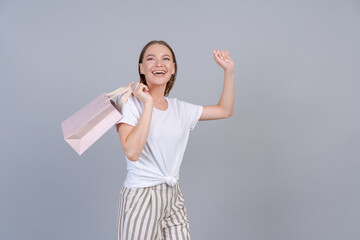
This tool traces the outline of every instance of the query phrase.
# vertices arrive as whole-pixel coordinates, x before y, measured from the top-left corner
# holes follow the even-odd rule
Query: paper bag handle
[[[109,101],[113,99],[122,94],[124,94],[123,95],[120,100],[120,110],[124,104],[131,95],[133,91],[131,87],[121,87],[109,93],[107,93],[103,96],[107,96],[108,98],[105,102]]]

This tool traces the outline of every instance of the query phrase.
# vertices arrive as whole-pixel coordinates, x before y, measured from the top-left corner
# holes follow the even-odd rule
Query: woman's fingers
[[[221,53],[221,51],[219,50],[217,50],[218,55],[220,59],[223,59]]]
[[[226,50],[215,50],[213,51],[216,58],[219,59],[224,60],[222,61],[228,62],[230,61],[229,52]]]
[[[144,84],[139,82],[138,81],[135,88],[135,92],[142,94],[139,92],[143,92],[144,93],[149,91],[148,87]]]
[[[219,50],[214,50],[215,56],[218,60],[222,59],[221,55]]]
[[[144,85],[145,90],[148,91],[149,91],[149,90],[148,86]]]
[[[213,50],[214,58],[217,58],[218,56],[217,51],[215,50]]]
[[[221,51],[223,58],[223,59],[225,62],[229,62],[227,51],[228,50],[223,50]]]
[[[218,55],[217,57],[217,53],[215,49],[214,51],[213,49],[214,59],[217,59]]]
[[[214,59],[219,66],[225,70],[232,70],[234,69],[234,65],[233,61],[230,57],[229,51],[227,49],[223,50],[221,50],[215,49],[217,50],[213,50],[214,55]]]

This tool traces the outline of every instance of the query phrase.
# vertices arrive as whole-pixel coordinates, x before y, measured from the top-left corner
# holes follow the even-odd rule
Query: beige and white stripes
[[[165,183],[154,186],[130,189],[124,186],[121,192],[118,207],[118,240],[155,240],[160,239],[189,240],[190,238],[189,222],[188,221],[181,188],[178,182],[173,188]]]

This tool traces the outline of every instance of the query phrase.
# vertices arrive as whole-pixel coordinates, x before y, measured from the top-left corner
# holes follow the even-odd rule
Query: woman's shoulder
[[[137,97],[132,94],[131,94],[127,100],[125,104],[128,102],[128,104],[133,105],[141,105],[142,102]]]
[[[143,107],[142,104],[142,102],[136,97],[132,94],[126,99],[126,100],[123,105],[122,109],[121,110],[125,108],[130,110],[133,111],[141,111]],[[120,108],[120,102],[123,95],[119,95],[116,101],[117,106]]]
[[[175,98],[167,98],[168,101],[169,99],[169,103],[173,105],[176,108],[181,110],[182,111],[192,111],[193,109],[197,109],[202,106],[201,105],[192,103],[189,101],[181,99]]]
[[[175,97],[165,97],[165,98],[168,102],[169,103],[173,105],[179,106],[184,105],[185,102],[182,100]]]
[[[180,99],[175,97],[173,98],[165,98],[168,100],[178,104],[185,105],[189,105],[187,104],[194,105],[198,105],[193,103],[192,103],[189,101],[182,99]]]

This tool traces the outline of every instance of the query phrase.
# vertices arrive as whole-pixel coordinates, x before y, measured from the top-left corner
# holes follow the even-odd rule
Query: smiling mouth
[[[164,71],[155,71],[153,72],[152,72],[155,77],[160,77],[164,76],[166,72]]]

